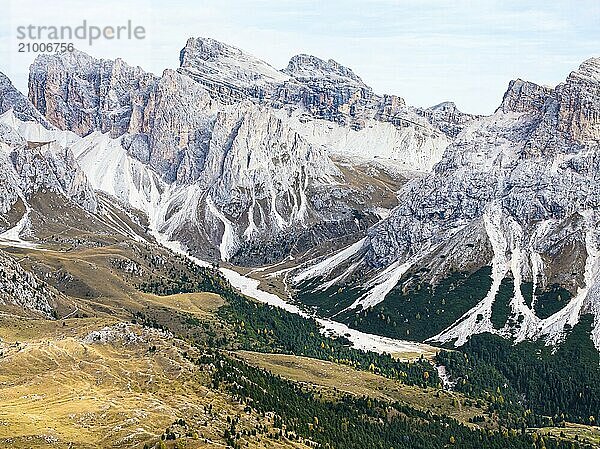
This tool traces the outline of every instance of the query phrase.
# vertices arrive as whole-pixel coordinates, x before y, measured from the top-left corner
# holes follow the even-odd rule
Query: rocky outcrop
[[[424,130],[421,139],[426,141],[432,133],[430,129],[446,132],[433,122],[419,120],[420,114],[412,108],[407,107],[403,99],[393,95],[377,95],[350,69],[331,59],[326,61],[311,55],[302,54],[292,57],[285,69],[278,71],[270,65],[238,49],[208,38],[190,38],[181,53],[179,72],[189,76],[206,87],[212,95],[226,102],[248,99],[270,107],[300,109],[305,115],[302,120],[321,119],[358,131],[370,127],[373,121],[389,123],[398,128],[414,128],[418,132]],[[414,149],[409,145],[402,145],[405,152],[410,153]],[[467,121],[465,114],[463,122]],[[402,140],[394,143],[400,144]]]
[[[4,252],[0,250],[0,306],[13,306],[37,313],[47,318],[52,318],[53,307],[60,295],[57,291],[39,279],[32,273],[23,269],[14,259]]]
[[[378,110],[379,97],[350,69],[341,65],[332,59],[325,61],[313,56],[303,54],[292,57],[287,67],[281,71],[291,76],[299,86],[298,91],[298,103],[314,117],[352,126],[356,130],[364,127],[364,120],[374,117]],[[392,116],[397,110],[389,111]]]
[[[455,138],[469,123],[478,118],[476,115],[461,112],[453,102],[444,102],[425,109],[416,109],[417,114],[425,118],[438,129],[451,138]]]
[[[154,229],[172,239],[183,241],[189,249],[209,259],[233,259],[249,264],[277,261],[293,251],[304,251],[326,239],[336,239],[363,230],[377,221],[376,206],[389,199],[385,184],[366,179],[368,189],[346,178],[330,157],[326,147],[312,141],[295,127],[299,122],[285,112],[249,99],[222,101],[225,84],[246,83],[247,71],[225,73],[219,72],[221,86],[218,94],[207,84],[175,71],[167,70],[158,79],[118,62],[94,60],[84,54],[45,56],[35,63],[30,79],[32,99],[46,106],[49,98],[59,107],[45,108],[56,127],[73,128],[86,138],[75,148],[76,156],[94,186],[146,212]],[[202,56],[207,65],[234,58],[239,54],[224,45],[204,43]],[[48,85],[46,71],[61,66],[62,80],[80,80],[77,84],[66,82]],[[75,98],[75,102],[62,104],[60,98]],[[194,60],[192,54],[183,54],[184,61]],[[82,111],[81,97],[90,107]],[[137,91],[137,86],[147,81],[145,89]],[[256,68],[259,63],[252,59],[251,66]],[[104,168],[98,166],[100,160],[107,164]],[[276,71],[278,78],[287,77]]]
[[[56,127],[74,132],[81,136],[87,135],[94,131],[107,132],[116,137],[128,131],[132,115],[139,125],[141,111],[145,108],[149,90],[155,83],[155,77],[138,67],[130,67],[119,59],[112,61],[95,59],[81,51],[64,52],[60,57],[53,55],[39,55],[31,66],[29,80],[29,98],[38,110]]]
[[[14,87],[10,80],[2,73],[0,73],[0,115],[1,115],[12,109],[14,115],[19,119],[23,121],[34,121],[43,125],[44,127],[49,128],[50,126],[44,117],[26,97]]]
[[[553,90],[552,88],[540,86],[534,83],[517,79],[510,82],[507,90],[504,95],[501,105],[498,109],[505,113],[512,112],[540,113],[542,110],[546,101],[549,97]]]
[[[524,225],[552,219],[565,219],[577,211],[590,209],[599,204],[590,184],[598,167],[593,154],[599,145],[598,139],[585,142],[576,138],[582,134],[593,137],[595,110],[599,97],[600,78],[595,81],[589,75],[589,62],[586,62],[563,83],[554,90],[519,81],[511,82],[500,107],[494,115],[479,119],[468,126],[450,146],[432,174],[406,186],[401,195],[403,205],[399,206],[385,222],[372,230],[372,262],[385,265],[403,254],[416,250],[417,246],[439,236],[437,225],[449,228],[458,225],[461,221],[481,218],[489,204],[500,200],[502,208]],[[550,142],[560,142],[551,153],[533,155],[525,151],[529,147],[543,147]],[[572,141],[558,140],[566,128],[573,130],[570,134]],[[382,238],[387,242],[380,242],[379,233],[387,227],[393,228]],[[587,96],[586,102],[572,100]],[[417,218],[418,226],[408,225]]]
[[[44,119],[32,114],[23,114],[23,111],[34,110],[31,103],[27,109],[27,100],[23,98],[0,116],[0,179],[0,216],[7,215],[18,201],[25,204],[38,192],[47,191],[53,192],[63,197],[89,212],[95,212],[97,207],[97,199],[84,173],[76,162],[70,147],[73,142],[68,136],[52,128]],[[0,97],[6,105],[10,96]],[[25,122],[17,117],[24,119],[34,119]]]
[[[218,98],[221,102],[230,104],[242,100],[252,98],[273,102],[277,102],[276,87],[290,81],[290,77],[280,72],[265,62],[245,53],[239,49],[209,38],[190,38],[180,53],[180,65],[179,72],[188,76],[204,86],[210,92],[213,97]],[[285,96],[285,91],[278,94]]]
[[[600,349],[600,244],[600,164],[597,157],[600,147],[598,136],[598,105],[600,101],[600,83],[597,58],[585,62],[554,90],[519,80],[511,82],[499,108],[492,116],[479,118],[467,124],[448,147],[432,173],[408,183],[399,194],[399,206],[384,220],[370,229],[362,247],[356,256],[345,261],[343,267],[353,273],[371,273],[363,285],[367,291],[353,306],[372,305],[383,300],[397,282],[437,283],[458,271],[472,272],[484,266],[492,266],[492,288],[479,304],[446,329],[431,337],[437,341],[462,344],[474,333],[491,332],[521,340],[541,337],[554,344],[586,313],[595,313],[594,341]],[[494,301],[504,277],[512,279],[514,284],[510,306],[511,318],[503,329],[495,329],[490,322]],[[559,311],[543,319],[537,315],[536,298],[549,288],[557,285],[570,292],[572,299]],[[533,286],[533,298],[528,305],[520,288],[527,283]],[[442,110],[452,112],[452,105],[443,105]],[[331,272],[338,276],[342,268]],[[352,278],[347,271],[344,278]]]
[[[84,137],[93,131],[108,132],[113,138],[128,134],[125,144],[133,156],[157,169],[168,182],[195,179],[201,171],[211,127],[217,112],[227,105],[237,109],[239,101],[248,100],[245,107],[250,108],[257,104],[278,111],[286,126],[292,127],[313,145],[325,146],[334,156],[361,155],[364,161],[387,160],[405,170],[427,171],[438,161],[449,142],[472,116],[457,113],[425,113],[406,106],[401,98],[391,95],[378,96],[351,70],[332,60],[324,61],[313,56],[299,55],[292,58],[286,69],[280,71],[238,49],[210,39],[192,37],[181,52],[181,66],[177,71],[185,77],[166,71],[160,79],[120,61],[97,60],[80,52],[40,56],[31,67],[29,91],[32,102],[58,128],[71,130]],[[187,80],[189,76],[201,86],[194,88]]]

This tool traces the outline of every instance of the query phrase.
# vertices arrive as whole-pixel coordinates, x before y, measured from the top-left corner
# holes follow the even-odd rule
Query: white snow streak
[[[476,306],[467,312],[448,328],[427,341],[448,342],[454,340],[457,347],[463,345],[471,335],[486,332],[495,333],[491,320],[493,302],[499,290],[501,283],[508,268],[508,260],[506,256],[507,242],[502,232],[500,225],[502,213],[500,206],[496,204],[485,212],[483,218],[486,232],[493,249],[492,270],[492,284],[488,293]]]
[[[521,290],[523,265],[525,263],[523,251],[521,248],[521,242],[523,239],[523,233],[521,227],[514,220],[510,219],[508,221],[512,246],[512,255],[510,263],[510,267],[514,281],[514,293],[510,305],[513,317],[522,317],[522,320],[514,337],[516,342],[524,341],[535,333],[539,319],[526,303]],[[511,320],[509,319],[506,326],[502,331],[506,336],[510,336],[513,330],[508,327]]]
[[[15,226],[0,234],[0,245],[23,248],[37,248],[38,244],[21,239],[21,235],[25,229],[30,226],[29,216],[30,212],[29,206],[26,206],[26,210],[23,216]]]
[[[305,280],[327,275],[335,268],[354,255],[361,249],[365,241],[365,237],[350,246],[328,258],[308,268],[301,271],[300,273],[293,277],[293,282],[297,284]]]
[[[359,305],[364,309],[375,305],[383,301],[388,293],[396,286],[402,277],[414,263],[415,259],[413,258],[404,263],[395,262],[371,281],[367,284],[374,287],[366,294],[357,299],[354,303],[344,310],[356,309]]]
[[[224,229],[220,244],[219,246],[221,259],[226,261],[232,256],[237,246],[237,239],[231,221],[226,218],[218,209],[213,202],[211,197],[207,195],[206,203],[211,214],[223,223]]]
[[[584,286],[579,288],[577,293],[564,308],[547,318],[541,321],[540,328],[540,335],[545,336],[548,343],[553,344],[559,343],[564,336],[565,332],[565,325],[574,326],[579,322],[584,303],[590,293],[597,294],[594,287],[598,286],[600,267],[600,252],[596,242],[595,227],[592,221],[593,215],[592,211],[586,211],[581,213],[585,217],[586,227],[586,234],[585,239],[587,255],[584,274]],[[592,334],[596,347],[600,349],[600,336],[598,318],[596,318],[595,328]]]

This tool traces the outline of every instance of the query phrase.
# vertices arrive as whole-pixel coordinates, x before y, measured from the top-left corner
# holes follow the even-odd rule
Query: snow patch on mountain
[[[578,289],[576,294],[562,310],[541,321],[539,328],[539,334],[546,337],[549,343],[556,344],[564,337],[567,325],[571,328],[578,323],[586,302],[593,313],[598,311],[597,305],[600,299],[598,292],[600,277],[600,251],[598,241],[598,211],[581,211],[586,223],[585,236],[585,243],[587,255],[584,274],[584,285]],[[600,319],[596,314],[592,336],[595,346],[600,350],[600,335],[598,331]]]
[[[485,332],[496,333],[491,321],[493,304],[509,264],[507,257],[507,241],[501,227],[501,210],[496,204],[483,217],[486,231],[494,252],[492,263],[492,284],[486,296],[472,309],[466,313],[447,329],[429,340],[443,343],[453,341],[456,346],[462,346],[468,339],[472,335]]]
[[[206,200],[206,203],[211,214],[219,220],[220,220],[224,227],[223,233],[219,247],[221,258],[223,260],[228,260],[233,254],[237,246],[235,233],[234,232],[232,223],[218,210],[209,195]]]
[[[33,242],[27,241],[21,238],[22,235],[30,230],[31,224],[29,216],[31,211],[30,207],[26,204],[26,212],[16,225],[13,227],[0,234],[0,246],[4,245],[6,246],[24,248],[36,248],[39,246]]]
[[[293,283],[299,283],[305,280],[315,278],[319,276],[327,275],[343,262],[347,260],[360,251],[366,239],[361,239],[348,247],[318,263],[298,272],[293,278]]]
[[[366,285],[366,287],[370,287],[369,292],[365,295],[356,300],[353,304],[349,306],[346,310],[354,309],[360,306],[364,309],[374,306],[383,301],[388,293],[396,286],[404,274],[410,269],[414,262],[414,260],[410,260],[404,263],[396,262],[391,265]]]

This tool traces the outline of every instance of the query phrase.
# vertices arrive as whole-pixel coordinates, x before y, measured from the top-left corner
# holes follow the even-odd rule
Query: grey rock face
[[[288,74],[299,84],[298,101],[312,116],[352,126],[361,129],[365,125],[360,121],[368,118],[373,118],[380,108],[379,104],[380,100],[366,84],[350,69],[345,67],[333,60],[325,61],[313,56],[301,54],[293,57],[282,72]],[[390,110],[390,116],[398,110]],[[399,103],[403,105],[403,100]]]
[[[485,265],[492,265],[493,289],[480,304],[449,328],[433,338],[438,341],[463,343],[473,333],[494,332],[520,340],[544,336],[550,343],[560,341],[567,328],[576,324],[582,313],[596,313],[596,325],[592,337],[600,348],[600,283],[599,245],[600,237],[600,158],[599,116],[600,84],[597,58],[585,62],[554,90],[518,80],[511,82],[497,113],[468,123],[448,148],[432,173],[408,183],[399,194],[399,206],[392,211],[389,217],[369,230],[362,251],[364,255],[363,264],[379,269],[409,262],[415,270],[426,266],[429,280],[442,279],[453,270],[470,271]],[[513,318],[510,325],[499,331],[492,327],[489,320],[497,289],[504,276],[515,279],[515,291],[510,305]],[[554,283],[569,290],[574,298],[559,312],[543,320],[536,316],[535,296]],[[533,282],[534,297],[532,306],[526,304],[520,289],[523,282]],[[444,259],[437,257],[442,250]]]
[[[600,58],[591,58],[582,63],[578,70],[572,72],[564,83],[556,87],[556,101],[558,105],[557,119],[559,132],[567,132],[576,142],[589,143],[597,143],[600,137]]]
[[[148,89],[155,84],[155,77],[139,68],[130,67],[119,59],[114,61],[98,60],[82,52],[76,50],[59,55],[39,55],[31,66],[29,80],[29,98],[38,110],[56,127],[73,131],[83,137],[94,131],[108,132],[113,136],[119,136],[128,130],[132,116],[139,119],[140,108],[144,108],[148,95]]]
[[[281,72],[233,47],[208,39],[190,39],[181,53],[181,67],[178,71],[166,70],[160,79],[119,61],[97,60],[79,52],[39,57],[31,68],[30,98],[55,126],[91,137],[95,131],[110,134],[135,162],[122,162],[111,181],[93,165],[90,151],[102,151],[96,146],[80,155],[93,185],[130,202],[132,189],[123,187],[124,177],[134,180],[135,202],[156,218],[155,226],[170,236],[185,240],[189,247],[217,247],[221,256],[229,259],[242,252],[259,254],[260,263],[287,255],[281,248],[307,248],[325,239],[342,237],[363,230],[377,221],[376,207],[389,197],[386,186],[365,176],[358,183],[337,167],[330,155],[344,156],[344,139],[355,153],[367,154],[361,144],[375,141],[378,134],[387,136],[382,148],[403,161],[405,169],[428,169],[447,145],[448,138],[394,96],[378,97],[350,70],[337,63],[303,55],[293,58],[287,69]],[[137,161],[161,179],[158,187],[152,174],[137,166]],[[97,156],[94,160],[108,160],[108,155]],[[335,127],[334,133],[326,131],[327,126]],[[371,122],[380,124],[373,132]]]
[[[416,110],[417,114],[424,117],[438,129],[448,136],[454,138],[464,129],[467,124],[478,118],[477,115],[467,114],[460,111],[453,102],[444,102],[429,108]]]
[[[190,38],[181,53],[179,72],[187,75],[207,87],[211,94],[226,102],[248,99],[276,108],[301,108],[311,118],[327,120],[357,130],[365,128],[369,120],[388,122],[400,127],[414,127],[420,114],[407,107],[403,99],[392,95],[379,96],[350,69],[331,59],[326,61],[311,55],[301,54],[291,58],[286,68],[280,71],[234,47],[206,38]],[[426,129],[432,126],[437,130],[436,123],[425,122],[416,124]],[[447,116],[447,120],[452,121],[454,117]],[[459,120],[467,122],[466,116]]]
[[[60,294],[29,271],[25,271],[12,257],[0,250],[0,305],[5,305],[16,306],[39,313],[47,318],[50,318],[53,310],[53,306]]]
[[[6,214],[20,198],[25,204],[37,191],[48,190],[58,193],[90,212],[95,212],[97,205],[95,195],[83,172],[77,164],[69,147],[71,143],[63,138],[57,140],[56,131],[24,96],[17,91],[4,76],[0,74],[0,81],[4,87],[0,94],[0,103],[4,112],[0,117],[0,176],[2,180],[0,187],[0,214]]]
[[[361,79],[350,69],[338,63],[332,59],[325,61],[312,55],[300,54],[291,58],[286,68],[281,71],[300,81],[314,84],[320,80],[325,83],[337,84],[335,83],[353,84],[358,87],[368,88]]]
[[[8,77],[2,73],[0,73],[0,115],[12,109],[15,116],[21,120],[26,121],[34,121],[39,123],[48,128],[50,126],[44,117],[23,94],[14,87]]]
[[[505,113],[510,112],[537,112],[541,111],[545,103],[554,89],[540,86],[534,83],[517,79],[510,82],[507,90],[504,95],[501,105],[498,109]]]
[[[290,81],[289,77],[275,69],[267,63],[243,52],[239,49],[209,38],[190,38],[180,53],[180,73],[187,75],[204,86],[216,98],[225,103],[230,104],[243,99],[253,98],[277,101],[273,91],[276,85]]]

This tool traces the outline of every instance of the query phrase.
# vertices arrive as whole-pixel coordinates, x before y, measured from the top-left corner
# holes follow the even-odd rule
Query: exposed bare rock
[[[542,109],[553,89],[546,87],[540,86],[534,83],[517,79],[510,82],[499,109],[503,112],[524,112],[539,113]]]
[[[109,344],[133,345],[146,344],[153,341],[162,341],[174,338],[171,332],[159,330],[123,322],[91,332],[81,339],[84,344],[100,344],[104,345]]]
[[[273,96],[273,91],[276,85],[290,80],[290,78],[265,62],[245,53],[239,49],[209,38],[190,38],[180,53],[180,72],[189,76],[207,88],[213,96],[225,103],[232,103],[241,99],[254,98],[260,98],[276,100]]]
[[[39,111],[55,126],[64,130],[71,130],[82,137],[96,130],[109,133],[113,136],[118,136],[128,131],[131,118],[140,126],[139,121],[140,108],[144,107],[148,97],[148,89],[155,84],[155,77],[139,68],[130,67],[121,60],[98,60],[82,52],[76,51],[62,53],[59,58],[54,55],[40,55],[31,67],[29,81],[29,98]]]
[[[558,86],[556,94],[558,103],[558,130],[566,132],[575,140],[583,143],[592,142],[597,143],[600,139],[600,58],[591,58],[582,63],[578,69],[570,74],[565,83]]]
[[[48,318],[52,317],[53,306],[60,294],[51,287],[39,279],[32,273],[23,269],[16,260],[4,252],[0,250],[0,304],[6,306],[16,306],[31,311],[39,313]]]
[[[50,126],[44,117],[25,96],[14,87],[9,79],[2,73],[0,73],[0,115],[3,114],[12,109],[15,116],[21,120],[26,121],[34,121],[39,123],[48,128]]]
[[[13,108],[0,116],[0,177],[3,181],[0,185],[0,215],[7,214],[18,200],[27,203],[32,196],[41,191],[51,191],[62,196],[90,212],[96,212],[97,202],[94,192],[85,175],[77,163],[70,148],[72,141],[69,137],[53,129],[47,129],[42,124],[32,121],[20,121],[15,114]],[[59,134],[61,139],[56,138]]]
[[[554,90],[519,80],[511,82],[500,107],[492,116],[479,118],[467,123],[447,149],[432,173],[410,181],[399,193],[400,204],[388,217],[368,231],[366,240],[354,257],[345,259],[333,273],[337,276],[346,269],[345,279],[357,279],[349,273],[369,273],[369,280],[362,285],[368,291],[352,305],[360,309],[381,302],[399,281],[406,282],[411,273],[420,273],[419,280],[435,284],[457,270],[472,272],[484,266],[492,267],[492,287],[484,299],[448,328],[431,337],[437,341],[463,344],[473,333],[490,332],[520,340],[542,337],[551,343],[558,343],[583,314],[591,312],[597,316],[592,337],[600,349],[600,185],[600,169],[598,127],[598,106],[600,102],[600,80],[598,59],[592,59],[585,62]],[[494,329],[490,320],[496,294],[504,277],[515,281],[510,307],[512,317],[503,329]],[[573,298],[561,310],[543,319],[537,315],[536,298],[552,285],[559,285],[569,291]],[[533,284],[533,299],[530,305],[526,303],[520,287],[525,283]],[[452,113],[453,105],[443,105],[442,110]]]
[[[476,115],[464,113],[459,110],[453,102],[444,102],[426,109],[419,109],[415,112],[420,115],[427,118],[429,122],[448,136],[455,138],[469,123],[478,118]]]

